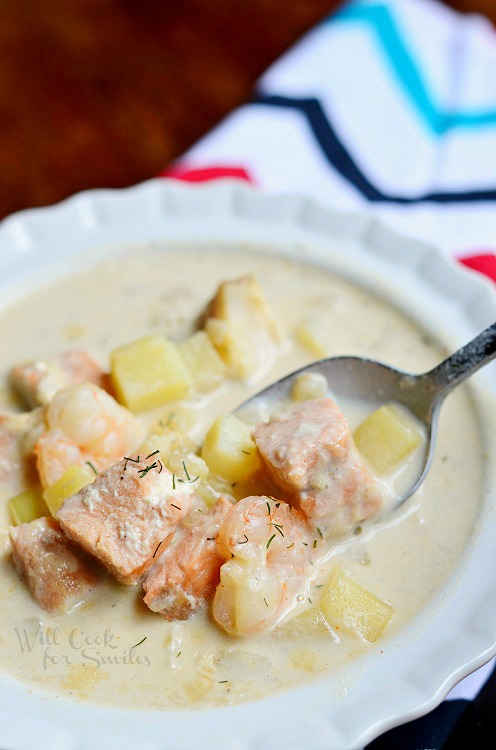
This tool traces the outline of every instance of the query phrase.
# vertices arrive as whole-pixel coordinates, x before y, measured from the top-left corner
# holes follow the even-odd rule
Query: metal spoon
[[[440,408],[446,396],[457,386],[462,383],[483,366],[496,357],[496,321],[475,338],[427,373],[411,374],[370,359],[351,356],[334,357],[320,360],[291,373],[259,392],[238,407],[236,413],[247,412],[263,404],[266,410],[270,404],[289,398],[293,383],[298,376],[308,373],[319,373],[325,377],[335,398],[349,397],[377,402],[397,402],[407,407],[425,428],[424,455],[417,475],[408,489],[398,500],[398,505],[404,502],[419,486],[426,476],[433,458]]]

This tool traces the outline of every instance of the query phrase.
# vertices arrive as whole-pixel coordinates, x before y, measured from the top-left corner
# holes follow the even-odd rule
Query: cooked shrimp
[[[245,498],[232,507],[220,529],[218,541],[219,551],[227,560],[221,568],[221,580],[216,592],[213,605],[213,615],[218,624],[231,634],[246,635],[272,627],[293,607],[304,590],[311,571],[311,554],[315,540],[302,512],[293,509],[285,502],[266,496]]]
[[[89,353],[83,350],[71,350],[60,354],[52,360],[34,360],[21,363],[12,368],[9,378],[12,386],[19,394],[30,409],[38,405],[47,405],[58,392],[68,385],[86,382],[91,382],[103,387],[104,379],[104,373],[98,364]]]
[[[85,383],[65,388],[57,394],[48,406],[45,413],[46,429],[39,438],[34,449],[37,459],[37,465],[42,485],[46,487],[57,481],[71,464],[79,464],[89,461],[99,470],[105,469],[117,460],[133,450],[139,443],[142,437],[142,429],[135,417],[128,410],[121,406],[106,392],[94,384]]]

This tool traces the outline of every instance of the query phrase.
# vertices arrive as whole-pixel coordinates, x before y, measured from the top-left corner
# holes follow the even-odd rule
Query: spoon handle
[[[425,375],[443,396],[447,395],[452,389],[463,382],[483,366],[488,363],[496,357],[496,321],[475,338],[450,356]]]

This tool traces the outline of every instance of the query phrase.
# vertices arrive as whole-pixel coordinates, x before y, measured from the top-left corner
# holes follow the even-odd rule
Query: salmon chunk
[[[134,585],[153,564],[153,555],[159,543],[165,540],[189,510],[195,486],[190,482],[181,482],[163,466],[154,454],[147,458],[133,457],[123,459],[99,474],[94,481],[66,500],[56,515],[63,530],[70,538],[100,560],[121,583]]]
[[[382,498],[355,446],[346,420],[333,400],[329,398],[317,398],[300,403],[254,428],[252,436],[272,477],[288,496],[288,500],[303,511],[312,527],[324,538],[344,533],[374,513],[381,506]]]
[[[10,529],[10,537],[12,546],[14,563],[26,580],[31,594],[41,607],[48,612],[68,612],[84,602],[93,592],[99,581],[93,562],[64,535],[58,522],[51,518],[40,518]]]
[[[101,368],[88,352],[81,350],[72,350],[60,354],[52,360],[36,360],[24,362],[17,365],[10,371],[10,382],[15,391],[19,394],[29,408],[48,404],[58,392],[69,385],[90,382],[104,388],[105,383],[105,376]]]
[[[210,510],[191,528],[182,527],[176,531],[170,545],[166,547],[151,569],[144,583],[145,596],[144,601],[152,611],[160,613],[169,620],[185,620],[196,610],[212,598],[220,579],[220,568],[225,558],[220,555],[217,546],[217,539],[220,527],[232,506],[230,502],[221,497]]]

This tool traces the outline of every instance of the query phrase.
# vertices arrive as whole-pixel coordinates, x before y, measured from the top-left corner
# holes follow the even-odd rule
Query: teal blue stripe
[[[354,22],[371,26],[380,44],[381,49],[407,96],[429,128],[436,134],[442,134],[453,128],[468,128],[488,126],[496,124],[496,110],[485,110],[465,112],[448,111],[444,113],[438,109],[430,96],[428,88],[416,66],[415,61],[397,27],[389,8],[382,4],[369,5],[361,4],[350,4],[330,17],[331,22]]]

